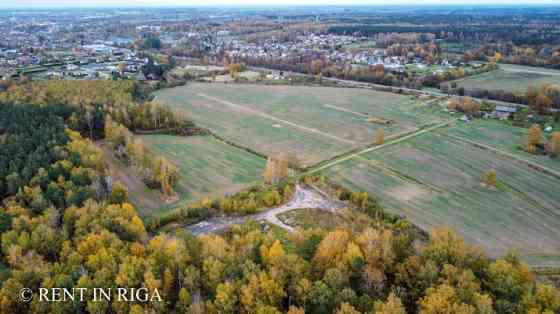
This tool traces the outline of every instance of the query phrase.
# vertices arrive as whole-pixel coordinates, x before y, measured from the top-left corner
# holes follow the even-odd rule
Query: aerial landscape
[[[401,1],[329,2],[289,0],[284,2],[110,1],[23,0],[0,5],[0,174],[0,313],[326,313],[347,314],[560,313],[560,18],[560,1]]]

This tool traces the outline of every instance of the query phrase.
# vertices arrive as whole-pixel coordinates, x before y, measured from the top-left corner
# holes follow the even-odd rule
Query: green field
[[[224,143],[211,136],[181,137],[166,135],[147,135],[140,137],[146,144],[149,149],[156,154],[164,156],[174,163],[179,169],[182,177],[176,189],[180,198],[179,202],[184,201],[196,201],[206,197],[216,197],[237,192],[259,181],[266,162],[263,158]]]
[[[157,100],[179,109],[201,126],[207,127],[224,138],[267,155],[282,152],[292,152],[306,166],[332,157],[352,149],[370,144],[374,141],[376,130],[383,127],[387,137],[403,132],[412,131],[423,125],[440,122],[443,117],[423,105],[415,97],[368,90],[321,87],[245,85],[241,84],[214,84],[194,83],[186,86],[163,90],[156,93]],[[370,117],[393,120],[393,124],[385,125],[369,122]]]
[[[514,249],[527,259],[539,260],[543,264],[560,265],[560,242],[557,237],[560,226],[560,179],[538,172],[526,165],[487,150],[481,149],[441,134],[427,133],[412,139],[347,161],[323,172],[334,180],[350,188],[366,190],[379,197],[387,209],[395,213],[407,215],[415,224],[427,230],[440,226],[449,226],[460,232],[469,242],[485,247],[492,257],[501,256],[510,249]],[[497,169],[499,184],[496,190],[481,186],[482,173],[491,168]]]
[[[507,123],[493,120],[478,120],[428,131],[424,129],[421,135],[411,135],[410,139],[375,149],[320,171],[334,181],[354,190],[365,190],[380,198],[387,211],[408,216],[416,225],[426,230],[441,226],[448,226],[458,231],[471,243],[482,246],[493,257],[501,256],[511,249],[517,250],[523,258],[537,266],[560,266],[560,243],[558,236],[560,228],[560,161],[544,156],[529,155],[518,148],[525,140],[527,129],[514,127]],[[157,99],[183,111],[199,125],[210,128],[216,134],[237,144],[265,154],[293,151],[306,167],[354,149],[367,147],[373,142],[376,130],[383,127],[386,133],[386,141],[450,119],[437,105],[429,106],[410,96],[359,89],[293,86],[275,86],[240,84],[210,84],[197,83],[156,92]],[[183,142],[191,139],[157,136],[145,138],[154,152],[164,154],[181,167],[185,179],[178,191],[183,199],[195,199],[212,193],[223,194],[260,179],[264,160],[220,142],[197,144],[196,149]],[[309,227],[317,223],[329,228],[342,218],[309,210],[297,210],[285,214],[280,218],[289,220],[296,226]],[[499,186],[495,189],[480,184],[483,173],[496,168]],[[224,163],[232,149],[250,155],[250,159]],[[394,120],[393,124],[381,125],[369,122],[370,117]],[[215,177],[227,173],[227,178]]]
[[[548,168],[560,173],[560,159],[555,159],[548,156],[530,154],[524,151],[521,147],[527,140],[528,129],[520,127],[516,127],[506,122],[494,120],[475,120],[468,123],[458,124],[456,127],[448,129],[447,134],[460,137],[480,144],[487,145],[499,150]]]
[[[501,90],[524,94],[529,86],[537,87],[545,83],[560,84],[560,71],[543,68],[516,65],[500,64],[498,70],[488,72],[478,75],[471,76],[454,81],[454,82],[468,90],[476,89],[497,90]]]

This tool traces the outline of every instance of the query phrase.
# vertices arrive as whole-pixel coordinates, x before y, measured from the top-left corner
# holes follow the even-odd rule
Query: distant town
[[[275,18],[263,18],[262,25],[253,29],[242,12],[213,17],[187,10],[177,16],[164,10],[160,11],[164,18],[153,19],[150,12],[114,10],[95,12],[75,10],[72,15],[60,15],[54,11],[23,11],[1,12],[0,31],[5,35],[0,45],[0,78],[7,80],[26,76],[37,80],[58,79],[131,79],[135,80],[160,79],[160,75],[141,70],[151,62],[158,63],[150,58],[156,52],[173,57],[190,57],[203,59],[208,63],[221,64],[225,59],[232,62],[245,62],[251,65],[267,65],[273,68],[305,72],[301,65],[316,60],[345,69],[380,66],[387,72],[402,75],[410,67],[420,70],[427,69],[429,74],[440,74],[459,66],[468,64],[461,60],[449,61],[446,57],[428,59],[416,53],[401,54],[390,42],[413,42],[418,35],[414,35],[408,41],[405,36],[387,34],[379,35],[374,39],[359,34],[341,35],[328,33],[328,21],[323,22],[320,16],[303,17],[294,16],[295,22],[286,20],[282,16]],[[434,42],[432,37],[426,36],[424,43]],[[433,47],[420,47],[420,49],[438,49]]]

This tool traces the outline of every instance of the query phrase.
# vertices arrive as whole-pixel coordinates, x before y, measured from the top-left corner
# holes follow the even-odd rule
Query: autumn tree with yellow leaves
[[[267,162],[263,175],[266,183],[271,184],[275,184],[284,179],[288,177],[289,171],[289,160],[284,156],[280,155],[275,157],[268,157]]]
[[[541,144],[542,138],[542,131],[540,125],[536,124],[533,124],[529,129],[527,137],[527,141],[524,147],[526,151],[533,154],[536,153],[537,147],[537,146]]]
[[[498,187],[497,186],[497,174],[495,169],[491,169],[487,171],[486,171],[483,176],[483,182],[486,186],[494,188]]]
[[[383,128],[379,128],[376,132],[375,140],[375,144],[377,145],[381,145],[385,143],[385,133]]]
[[[553,132],[551,135],[548,145],[548,151],[551,157],[556,157],[560,156],[560,132]]]

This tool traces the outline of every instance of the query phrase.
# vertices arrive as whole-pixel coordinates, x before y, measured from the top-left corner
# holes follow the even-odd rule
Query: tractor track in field
[[[435,130],[449,125],[455,122],[458,119],[453,119],[442,123],[438,124],[428,128],[419,130],[413,133],[396,138],[381,145],[371,146],[351,154],[339,157],[325,164],[313,167],[299,175],[301,176],[313,174],[318,172],[332,167],[346,161],[362,155],[372,151],[376,151],[385,147],[390,146],[415,137]]]
[[[502,156],[516,161],[526,165],[533,169],[554,177],[560,180],[560,172],[554,170],[529,160],[508,152],[499,149],[482,143],[459,137],[454,135],[441,133],[445,136],[458,141],[466,143],[484,150],[488,150]]]
[[[358,116],[367,118],[371,116],[365,113],[358,112],[345,108],[333,105],[326,104],[322,106],[328,108],[333,109],[339,111],[353,114]]]
[[[445,136],[453,140],[471,145],[480,149],[490,151],[504,158],[512,160],[535,170],[551,176],[560,179],[560,173],[554,170],[521,157],[493,147],[474,141],[449,134],[440,133]],[[536,199],[530,196],[526,193],[504,182],[507,187],[516,193],[522,198],[550,214],[556,217],[560,218],[560,213],[552,210],[547,206],[542,204]]]
[[[252,114],[258,116],[296,128],[307,132],[316,134],[336,140],[340,142],[348,143],[353,145],[358,144],[357,142],[339,137],[319,130],[301,125],[287,120],[282,119],[260,111],[237,104],[218,98],[201,93],[197,93],[198,96],[232,107],[240,111]]]

